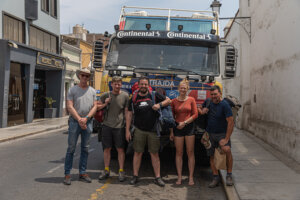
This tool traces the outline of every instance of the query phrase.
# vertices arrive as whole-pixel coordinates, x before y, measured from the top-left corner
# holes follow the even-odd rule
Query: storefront
[[[64,89],[65,59],[58,55],[40,51],[22,44],[16,44],[6,40],[0,40],[0,93],[4,95],[0,95],[0,127],[4,127],[16,125],[24,123],[30,123],[36,118],[45,118],[45,108],[49,107],[46,100],[46,97],[50,97],[56,101],[53,104],[53,108],[56,108],[56,117],[62,116],[63,93]]]

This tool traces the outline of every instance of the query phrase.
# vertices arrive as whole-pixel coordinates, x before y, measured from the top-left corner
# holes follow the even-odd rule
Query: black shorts
[[[181,137],[186,136],[190,136],[194,135],[194,123],[191,123],[187,125],[182,129],[177,129],[176,126],[173,130],[174,132],[174,136]],[[177,122],[176,125],[178,125]]]
[[[104,149],[107,148],[111,148],[113,147],[113,143],[116,148],[125,148],[125,129],[123,128],[113,128],[103,125],[102,130],[102,145]]]
[[[207,150],[207,155],[210,156],[214,155],[215,148],[218,148],[219,146],[219,144],[220,140],[225,139],[226,135],[226,133],[212,133],[214,134],[209,133],[209,137],[211,144],[211,148]],[[230,139],[227,144],[224,145],[227,146],[231,147],[231,142]]]

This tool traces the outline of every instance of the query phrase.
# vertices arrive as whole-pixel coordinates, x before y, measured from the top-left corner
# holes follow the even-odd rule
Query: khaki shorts
[[[160,148],[160,139],[155,132],[145,131],[135,128],[133,140],[133,147],[135,152],[144,152],[144,150],[147,143],[148,147],[148,151],[151,153],[158,153],[158,152]]]

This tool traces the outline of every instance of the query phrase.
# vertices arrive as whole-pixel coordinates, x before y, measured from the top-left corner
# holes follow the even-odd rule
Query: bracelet
[[[84,117],[87,118],[89,121],[90,117],[88,116]]]

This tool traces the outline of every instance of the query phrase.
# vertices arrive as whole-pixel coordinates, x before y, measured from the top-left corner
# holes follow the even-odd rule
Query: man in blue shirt
[[[232,174],[233,158],[232,158],[230,137],[233,131],[234,124],[232,112],[231,108],[224,98],[222,101],[222,95],[220,87],[216,86],[211,87],[210,91],[211,99],[209,104],[207,99],[202,106],[203,107],[200,114],[207,114],[207,126],[206,130],[209,134],[210,141],[211,143],[211,147],[208,151],[208,155],[210,156],[210,165],[214,176],[213,180],[209,185],[210,188],[213,188],[219,185],[219,175],[214,163],[214,154],[215,148],[220,147],[226,155],[227,174],[226,179],[226,183],[229,187],[233,185]]]

